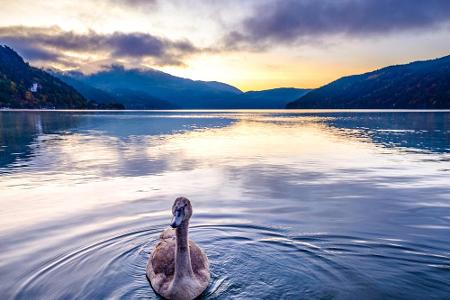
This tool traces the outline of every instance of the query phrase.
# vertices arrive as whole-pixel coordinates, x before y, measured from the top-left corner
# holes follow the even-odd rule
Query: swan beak
[[[184,218],[184,209],[177,209],[170,225],[173,228],[177,228],[182,222]]]

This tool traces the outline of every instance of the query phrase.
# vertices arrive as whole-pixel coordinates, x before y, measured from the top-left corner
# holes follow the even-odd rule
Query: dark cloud
[[[59,59],[58,55],[56,54],[43,49],[35,48],[34,48],[29,45],[23,45],[20,50],[20,54],[23,56],[29,58],[27,59],[46,61],[58,61]]]
[[[183,64],[183,60],[186,56],[203,51],[187,40],[175,41],[145,33],[127,33],[117,32],[109,34],[101,34],[91,31],[84,33],[79,33],[64,31],[57,27],[42,28],[38,27],[11,26],[9,27],[0,27],[0,42],[8,45],[14,48],[22,54],[26,58],[30,60],[53,61],[58,61],[62,63],[67,60],[63,51],[69,51],[77,53],[99,53],[104,54],[107,58],[112,60],[120,58],[130,58],[136,61],[151,58],[156,65],[179,65]]]
[[[274,42],[289,43],[316,41],[331,35],[342,35],[354,37],[361,37],[379,35],[400,31],[427,29],[432,29],[450,21],[450,1],[446,0],[285,0],[283,1],[266,1],[255,7],[253,14],[242,22],[240,29],[233,31],[226,36],[225,42],[229,48],[242,46],[259,47],[267,45]]]

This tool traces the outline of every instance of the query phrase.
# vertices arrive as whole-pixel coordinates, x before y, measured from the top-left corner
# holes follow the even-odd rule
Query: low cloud
[[[307,43],[320,40],[326,37],[340,35],[351,37],[363,37],[380,35],[403,31],[435,29],[450,21],[450,1],[446,0],[321,0],[285,0],[283,1],[265,1],[256,6],[252,14],[243,20],[238,29],[231,32],[224,37],[224,42],[228,48],[248,47],[253,48],[264,47],[276,43],[292,44],[297,43]]]
[[[64,31],[58,27],[49,27],[45,28],[37,27],[10,26],[8,27],[0,27],[0,43],[8,45],[15,49],[27,59],[32,61],[35,60],[43,62],[58,62],[64,65],[66,61],[70,61],[70,57],[79,54],[102,57],[102,61],[113,61],[118,59],[125,60],[129,59],[136,63],[150,60],[154,65],[183,65],[185,57],[208,50],[203,50],[197,47],[187,40],[179,40],[175,41],[162,37],[156,36],[146,33],[128,33],[116,32],[109,34],[101,34],[94,31],[90,31],[85,33],[78,33],[70,31]]]

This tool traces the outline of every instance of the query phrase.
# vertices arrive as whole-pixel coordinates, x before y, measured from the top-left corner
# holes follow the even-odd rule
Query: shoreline
[[[276,109],[238,109],[240,108],[232,109],[170,109],[166,110],[150,109],[122,109],[118,110],[110,109],[41,109],[43,108],[35,109],[2,108],[0,108],[0,112],[71,112],[238,112],[236,111],[244,112],[248,111],[259,112],[299,112],[312,113],[355,112],[426,112],[450,112],[450,109],[326,109],[328,108],[320,109],[288,109],[284,108]]]

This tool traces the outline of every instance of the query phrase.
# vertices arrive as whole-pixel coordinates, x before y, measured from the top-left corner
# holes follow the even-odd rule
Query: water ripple
[[[428,274],[424,270],[431,267],[445,273],[450,271],[450,258],[446,255],[424,252],[424,245],[415,245],[402,241],[367,240],[357,236],[342,236],[330,234],[296,235],[289,230],[254,224],[231,224],[211,225],[200,224],[192,226],[191,235],[206,251],[210,259],[212,278],[210,285],[203,295],[203,299],[227,299],[236,295],[251,295],[256,298],[320,297],[343,299],[347,297],[383,296],[377,288],[377,278],[366,272],[369,265],[384,269],[384,273],[391,272],[393,276],[398,272],[388,266],[402,263],[410,268],[414,267],[414,271],[404,273],[399,279],[408,282],[420,274],[424,286],[428,284],[444,284],[441,279],[427,278]],[[157,298],[146,279],[145,270],[148,255],[162,228],[157,226],[149,229],[137,228],[79,248],[47,262],[29,274],[18,286],[13,298],[20,299],[48,297],[53,298],[111,298],[116,299]],[[279,294],[276,288],[282,288],[283,294]],[[366,261],[363,266],[357,264],[364,260]]]

